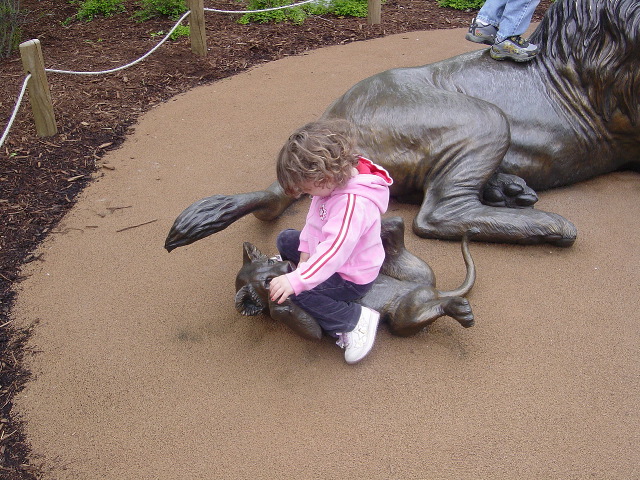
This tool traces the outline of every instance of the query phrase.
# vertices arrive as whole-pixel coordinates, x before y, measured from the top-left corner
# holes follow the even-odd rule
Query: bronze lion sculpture
[[[573,184],[615,170],[640,167],[640,2],[636,0],[558,0],[551,6],[530,40],[542,48],[535,60],[522,64],[493,61],[484,49],[420,67],[391,69],[360,81],[328,107],[323,116],[350,120],[360,153],[382,165],[395,179],[390,193],[399,200],[421,204],[412,226],[415,233],[425,238],[458,239],[469,230],[476,232],[473,240],[527,244],[546,243],[562,246],[572,246],[577,234],[575,226],[561,215],[534,209],[538,191]],[[277,217],[290,203],[276,183],[262,191],[228,196],[215,194],[188,207],[176,220],[164,244],[169,251],[223,229],[251,211],[263,221]]]
[[[372,288],[358,303],[380,312],[382,321],[386,322],[392,335],[409,336],[421,331],[440,317],[447,315],[455,319],[466,329],[474,324],[474,317],[468,301],[464,296],[470,291],[475,281],[475,267],[468,248],[467,238],[463,236],[462,251],[466,267],[466,276],[461,286],[453,291],[440,291],[435,288],[435,278],[431,269],[426,263],[408,251],[404,243],[404,222],[399,216],[383,219],[381,235],[386,255],[381,271]],[[289,262],[264,255],[252,244],[245,242],[243,246],[243,264],[236,278],[236,308],[242,315],[254,315],[265,313],[275,320],[281,321],[302,337],[316,340],[322,338],[322,331],[314,318],[288,300],[281,304],[271,301],[269,293],[269,281],[275,277],[291,271],[296,267]]]

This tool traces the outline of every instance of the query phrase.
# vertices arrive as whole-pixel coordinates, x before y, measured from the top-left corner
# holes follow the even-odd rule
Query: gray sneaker
[[[483,43],[489,45],[493,45],[495,42],[496,36],[498,29],[492,25],[487,25],[479,24],[476,18],[474,17],[470,26],[468,32],[464,37],[468,40],[477,43]]]
[[[526,62],[531,60],[539,53],[539,48],[535,45],[523,39],[519,36],[511,36],[501,42],[494,44],[491,48],[489,53],[492,58],[496,60],[500,60],[509,59],[518,62]]]

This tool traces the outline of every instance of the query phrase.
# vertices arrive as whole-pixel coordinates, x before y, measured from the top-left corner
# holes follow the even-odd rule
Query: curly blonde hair
[[[280,151],[277,161],[277,178],[284,191],[288,196],[297,197],[303,193],[301,187],[302,183],[312,181],[315,186],[323,187],[330,183],[337,187],[345,185],[352,175],[352,169],[358,164],[358,156],[354,152],[354,145],[350,135],[351,125],[345,120],[320,120],[303,126],[292,134]]]

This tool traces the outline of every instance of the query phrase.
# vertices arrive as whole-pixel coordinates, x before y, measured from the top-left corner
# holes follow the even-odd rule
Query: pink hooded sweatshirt
[[[336,272],[346,280],[358,284],[367,284],[376,279],[385,256],[381,238],[381,215],[387,211],[389,199],[389,186],[394,182],[386,170],[367,159],[361,157],[357,167],[359,174],[351,178],[345,186],[337,188],[327,197],[313,197],[311,203],[304,228],[301,232],[299,251],[309,253],[310,257],[306,262],[301,262],[296,270],[286,275],[296,295],[309,290],[326,280]]]

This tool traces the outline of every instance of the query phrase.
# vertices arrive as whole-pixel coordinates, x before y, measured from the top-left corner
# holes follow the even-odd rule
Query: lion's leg
[[[401,69],[384,73],[363,82],[349,92],[325,112],[326,117],[346,118],[355,126],[356,140],[362,154],[379,162],[389,170],[394,178],[393,195],[405,199],[415,199],[415,192],[423,191],[424,195],[420,211],[414,221],[413,228],[417,235],[430,238],[460,239],[466,231],[473,231],[473,240],[514,243],[551,243],[568,246],[576,239],[576,228],[561,216],[528,208],[515,209],[494,207],[483,204],[481,200],[485,186],[497,171],[510,145],[510,126],[504,113],[495,105],[461,93],[436,89],[425,82],[418,87],[419,79],[410,77],[416,72]]]
[[[435,285],[435,277],[432,270],[428,264],[407,250],[404,241],[404,234],[405,230],[403,218],[395,216],[382,219],[381,237],[385,251],[385,259],[381,269],[380,273],[402,281],[408,281],[431,286]]]
[[[559,215],[529,208],[523,209],[502,208],[485,205],[480,201],[484,187],[497,169],[509,145],[510,138],[507,120],[500,110],[492,104],[469,101],[467,107],[483,121],[478,121],[472,113],[464,117],[469,122],[468,129],[447,132],[448,138],[435,154],[436,161],[427,175],[424,187],[425,195],[421,208],[414,221],[413,227],[416,234],[426,238],[459,239],[466,231],[471,231],[473,240],[482,241],[531,244],[549,243],[561,246],[570,246],[576,239],[576,229],[571,223]],[[473,107],[482,107],[482,112],[473,112]]]
[[[433,292],[423,288],[414,290],[403,298],[394,314],[387,320],[391,333],[398,336],[410,336],[418,333],[442,316],[449,316],[456,319],[465,329],[474,325],[474,317],[468,301],[462,297],[433,298]]]
[[[315,319],[301,308],[296,305],[288,299],[282,304],[274,303],[269,297],[269,314],[272,319],[284,323],[296,333],[304,338],[312,340],[318,340],[322,338],[322,331],[319,325]]]
[[[574,243],[577,233],[574,225],[559,215],[533,209],[515,209],[485,206],[479,200],[477,194],[458,195],[453,197],[439,198],[434,199],[432,194],[426,194],[425,200],[414,222],[414,233],[425,238],[460,239],[465,232],[472,232],[472,240],[477,241],[534,244],[546,243],[566,247]]]

